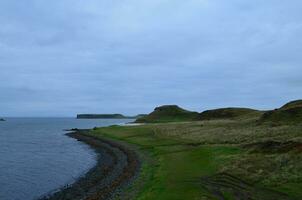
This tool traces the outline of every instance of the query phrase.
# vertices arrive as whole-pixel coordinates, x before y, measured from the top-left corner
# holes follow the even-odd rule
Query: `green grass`
[[[279,109],[271,111],[265,113],[260,120],[262,122],[273,122],[276,124],[297,124],[302,122],[302,106],[298,106],[300,107],[292,107],[284,109]]]
[[[142,172],[139,181],[139,191],[137,199],[142,200],[163,199],[161,200],[178,199],[216,199],[209,190],[205,189],[200,181],[200,178],[214,175],[221,172],[225,172],[240,178],[253,184],[252,193],[259,196],[263,199],[276,199],[276,194],[262,188],[271,189],[285,193],[297,199],[301,199],[302,193],[300,189],[302,186],[302,156],[300,152],[294,151],[282,153],[254,153],[241,147],[246,144],[269,141],[277,141],[281,142],[290,141],[302,142],[302,125],[284,125],[276,126],[269,124],[265,124],[259,125],[254,118],[250,119],[234,120],[214,120],[198,122],[184,122],[151,124],[125,127],[123,126],[114,126],[94,129],[91,133],[96,136],[103,137],[107,137],[135,145],[145,156]],[[222,191],[226,199],[233,199],[233,193],[228,189],[223,188]]]
[[[202,195],[208,195],[203,191],[201,186],[196,180],[202,176],[214,174],[218,169],[222,165],[229,160],[229,156],[239,154],[239,149],[235,147],[215,146],[216,147],[205,146],[193,147],[190,143],[175,139],[167,138],[158,136],[154,131],[154,127],[148,125],[148,126],[127,127],[111,126],[113,127],[99,128],[91,133],[97,136],[104,136],[124,141],[138,146],[140,150],[146,153],[154,160],[145,165],[144,164],[142,175],[146,178],[145,185],[137,199],[145,200],[150,199],[200,199]]]
[[[302,106],[302,100],[294,100],[296,101],[292,101],[287,103],[280,108],[282,109],[287,109],[291,108],[300,107]]]

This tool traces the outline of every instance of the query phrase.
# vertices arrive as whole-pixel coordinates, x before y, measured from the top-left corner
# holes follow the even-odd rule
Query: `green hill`
[[[138,118],[135,122],[138,123],[151,123],[170,122],[188,121],[192,121],[197,118],[198,114],[197,112],[192,112],[181,108],[176,105],[163,105],[165,106],[156,107],[154,111],[147,115],[143,117]]]
[[[224,119],[233,119],[244,118],[260,116],[261,115],[261,111],[256,110],[247,108],[219,108],[221,109],[208,110],[203,112],[198,115],[198,120],[205,120]]]
[[[293,124],[302,123],[302,100],[295,100],[297,101],[292,101],[288,103],[281,107],[281,108],[270,111],[265,112],[260,119],[260,123],[267,122],[279,123],[284,124]]]
[[[294,100],[296,101],[292,101],[288,103],[281,107],[281,109],[287,109],[291,108],[302,107],[302,100]]]

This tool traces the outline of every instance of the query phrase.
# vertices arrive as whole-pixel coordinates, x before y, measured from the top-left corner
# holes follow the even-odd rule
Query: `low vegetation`
[[[225,119],[237,119],[255,117],[259,117],[263,112],[257,110],[246,108],[223,108],[219,109],[209,110],[203,112],[199,114],[198,119],[201,120],[206,120]]]
[[[141,175],[132,189],[140,188],[137,199],[142,200],[160,199],[164,200],[203,199],[233,199],[272,200],[301,199],[302,175],[302,123],[298,119],[296,123],[281,123],[276,125],[275,120],[258,123],[263,119],[262,113],[254,112],[240,117],[232,117],[228,119],[221,119],[197,121],[190,121],[163,123],[154,123],[135,126],[114,126],[94,129],[90,132],[95,136],[111,138],[133,144],[145,155]],[[292,109],[293,105],[289,105],[279,109]],[[157,109],[156,113],[161,112]]]
[[[286,104],[280,108],[275,110],[266,112],[262,117],[261,116],[260,122],[264,123],[267,122],[273,122],[277,124],[296,124],[301,122],[302,120],[302,100],[296,100],[298,101],[293,101]]]

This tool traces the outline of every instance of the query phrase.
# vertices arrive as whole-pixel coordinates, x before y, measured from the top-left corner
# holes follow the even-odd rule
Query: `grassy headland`
[[[137,126],[111,126],[92,130],[90,134],[97,137],[105,137],[133,144],[145,155],[145,159],[140,176],[130,190],[139,190],[138,195],[136,199],[145,200],[160,199],[164,200],[187,199],[252,199],[256,200],[301,199],[302,193],[300,189],[302,185],[302,122],[296,119],[297,123],[282,123],[276,124],[274,120],[260,123],[266,113],[255,111],[242,117],[233,117],[229,118],[194,121],[188,121],[186,117],[183,123],[178,116],[173,119],[172,115],[168,116],[164,110],[154,110],[157,116],[161,113],[165,113],[164,117],[159,116],[159,121],[152,113],[148,115],[153,117],[151,122],[178,121],[167,123],[154,123]]]
[[[161,106],[154,109],[154,111],[147,115],[139,118],[135,121],[138,123],[157,123],[172,122],[176,122],[191,121],[197,118],[198,114],[197,112],[194,112],[183,109],[175,105],[164,105],[166,106]]]

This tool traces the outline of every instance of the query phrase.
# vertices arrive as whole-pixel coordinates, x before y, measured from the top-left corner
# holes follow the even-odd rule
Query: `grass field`
[[[277,126],[273,124],[257,124],[255,118],[240,120],[216,120],[197,122],[193,122],[152,124],[136,126],[114,126],[94,129],[91,134],[101,137],[106,137],[134,144],[144,156],[143,169],[141,175],[133,189],[139,188],[138,200],[168,199],[241,199],[248,198],[257,200],[296,199],[302,199],[302,159],[300,142],[302,142],[302,125],[283,125]],[[288,141],[292,143],[282,144]]]

